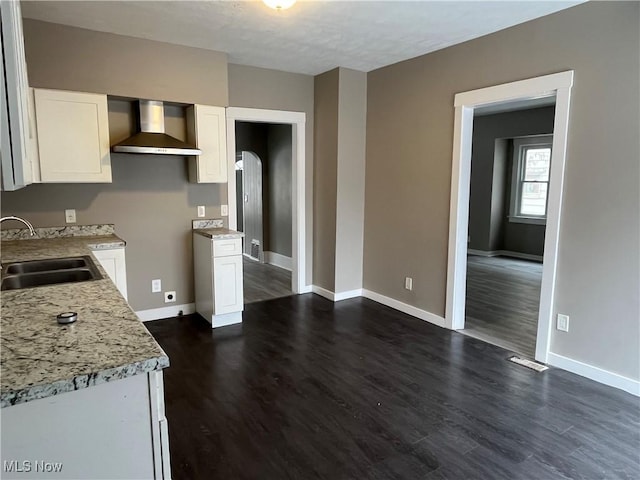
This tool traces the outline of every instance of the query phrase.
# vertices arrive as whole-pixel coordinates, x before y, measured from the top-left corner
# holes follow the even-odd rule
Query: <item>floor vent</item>
[[[530,360],[521,358],[517,356],[511,356],[508,360],[512,362],[523,366],[536,371],[541,372],[547,370],[549,367],[540,363]]]

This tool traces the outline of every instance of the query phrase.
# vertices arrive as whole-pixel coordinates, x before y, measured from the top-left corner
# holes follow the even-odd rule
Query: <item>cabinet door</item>
[[[127,293],[126,262],[124,248],[119,248],[117,249],[96,250],[92,252],[96,258],[100,263],[125,299],[128,300]]]
[[[196,147],[200,149],[202,153],[198,156],[191,157],[189,161],[189,169],[190,181],[198,183],[227,183],[227,175],[226,122],[225,109],[221,107],[195,105],[187,111],[188,139],[191,144],[195,143]]]
[[[31,112],[28,104],[30,94],[28,85],[26,63],[25,59],[20,2],[4,2],[0,3],[0,21],[2,33],[2,40],[0,44],[0,140],[1,152],[0,159],[2,174],[2,190],[7,191],[19,189],[33,182],[32,166],[33,152],[30,148],[30,143],[35,131],[35,126],[31,124]]]
[[[82,182],[87,183],[108,183],[112,182],[108,124],[107,95],[40,89],[34,89],[39,158],[40,164],[41,182],[62,183]]]
[[[243,310],[243,287],[242,258],[241,254],[234,256],[213,258],[214,268],[214,314],[217,315],[241,311]]]

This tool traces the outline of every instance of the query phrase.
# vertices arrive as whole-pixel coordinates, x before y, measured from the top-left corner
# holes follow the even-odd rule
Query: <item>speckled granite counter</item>
[[[97,260],[93,260],[104,278],[100,280],[6,291],[0,294],[0,366],[1,370],[0,393],[0,406],[4,407],[79,389],[168,367],[169,359],[128,305]],[[114,235],[3,241],[1,247],[3,264],[15,261],[88,255],[94,249],[121,247],[125,243]],[[56,315],[66,311],[77,311],[80,319],[74,324],[63,326],[56,322]]]
[[[240,238],[244,237],[244,233],[229,229],[225,228],[207,228],[205,229],[197,229],[193,230],[194,233],[199,234],[208,238],[215,239],[231,239]]]

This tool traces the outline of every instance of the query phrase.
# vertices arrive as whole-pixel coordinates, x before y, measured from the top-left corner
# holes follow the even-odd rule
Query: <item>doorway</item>
[[[237,229],[243,232],[244,300],[245,304],[293,295],[291,280],[292,225],[292,126],[284,124],[236,121],[236,160],[235,164]]]
[[[534,108],[515,109],[513,104],[501,105],[501,111],[485,111],[481,108],[475,110],[472,141],[465,310],[465,324],[462,333],[502,347],[530,358],[534,357],[540,296],[550,168],[555,108],[555,97],[546,97],[538,101]]]
[[[230,107],[227,110],[227,138],[229,171],[236,171],[237,161],[236,130],[239,123],[247,123],[263,125],[269,124],[279,127],[281,136],[284,128],[290,140],[290,158],[288,162],[289,182],[284,186],[277,186],[271,190],[273,194],[287,196],[290,200],[290,209],[289,220],[291,225],[288,238],[291,253],[288,257],[275,251],[264,249],[266,239],[263,232],[262,240],[255,238],[261,245],[256,249],[257,244],[250,240],[246,243],[250,250],[253,244],[253,253],[258,255],[252,257],[251,252],[245,258],[259,259],[264,266],[278,268],[278,272],[284,267],[290,269],[285,280],[289,294],[305,293],[311,289],[306,282],[306,237],[305,233],[306,217],[305,186],[305,113]],[[229,228],[242,230],[244,221],[242,210],[244,203],[244,196],[241,185],[242,174],[229,175],[228,192],[229,214]],[[273,272],[269,272],[271,281],[261,282],[265,285],[273,285]],[[264,167],[265,158],[261,158],[259,152],[251,152],[258,156]],[[256,264],[247,264],[246,273],[250,273],[251,267]],[[264,205],[265,181],[263,175],[263,203]],[[281,164],[281,169],[286,167]],[[241,200],[243,205],[239,207]],[[263,224],[265,219],[263,212]]]
[[[542,272],[535,351],[535,359],[546,364],[548,355],[553,311],[563,185],[571,88],[573,83],[573,71],[558,73],[457,94],[454,102],[455,112],[449,237],[449,245],[445,321],[447,327],[453,329],[463,329],[465,325],[465,305],[467,270],[469,206],[471,168],[472,136],[475,112],[480,109],[502,111],[506,108],[521,109],[551,97],[555,99],[555,109],[548,196]]]

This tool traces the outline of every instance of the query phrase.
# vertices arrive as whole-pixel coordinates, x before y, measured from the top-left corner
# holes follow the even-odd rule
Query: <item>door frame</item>
[[[306,161],[305,156],[305,132],[306,114],[302,112],[297,112],[236,107],[226,108],[227,134],[228,190],[228,220],[230,229],[237,229],[236,190],[235,165],[236,157],[235,125],[237,121],[261,123],[288,124],[292,126],[292,283],[291,287],[293,292],[297,294],[310,291],[310,286],[306,284],[306,233],[305,229],[306,221],[305,170]]]
[[[535,354],[535,360],[547,363],[554,306],[558,249],[568,130],[570,98],[574,74],[572,70],[455,94],[454,102],[455,112],[453,146],[446,299],[445,324],[449,329],[463,329],[465,320],[466,277],[471,155],[474,112],[476,108],[554,96],[556,100],[545,240],[543,260],[543,269]]]

